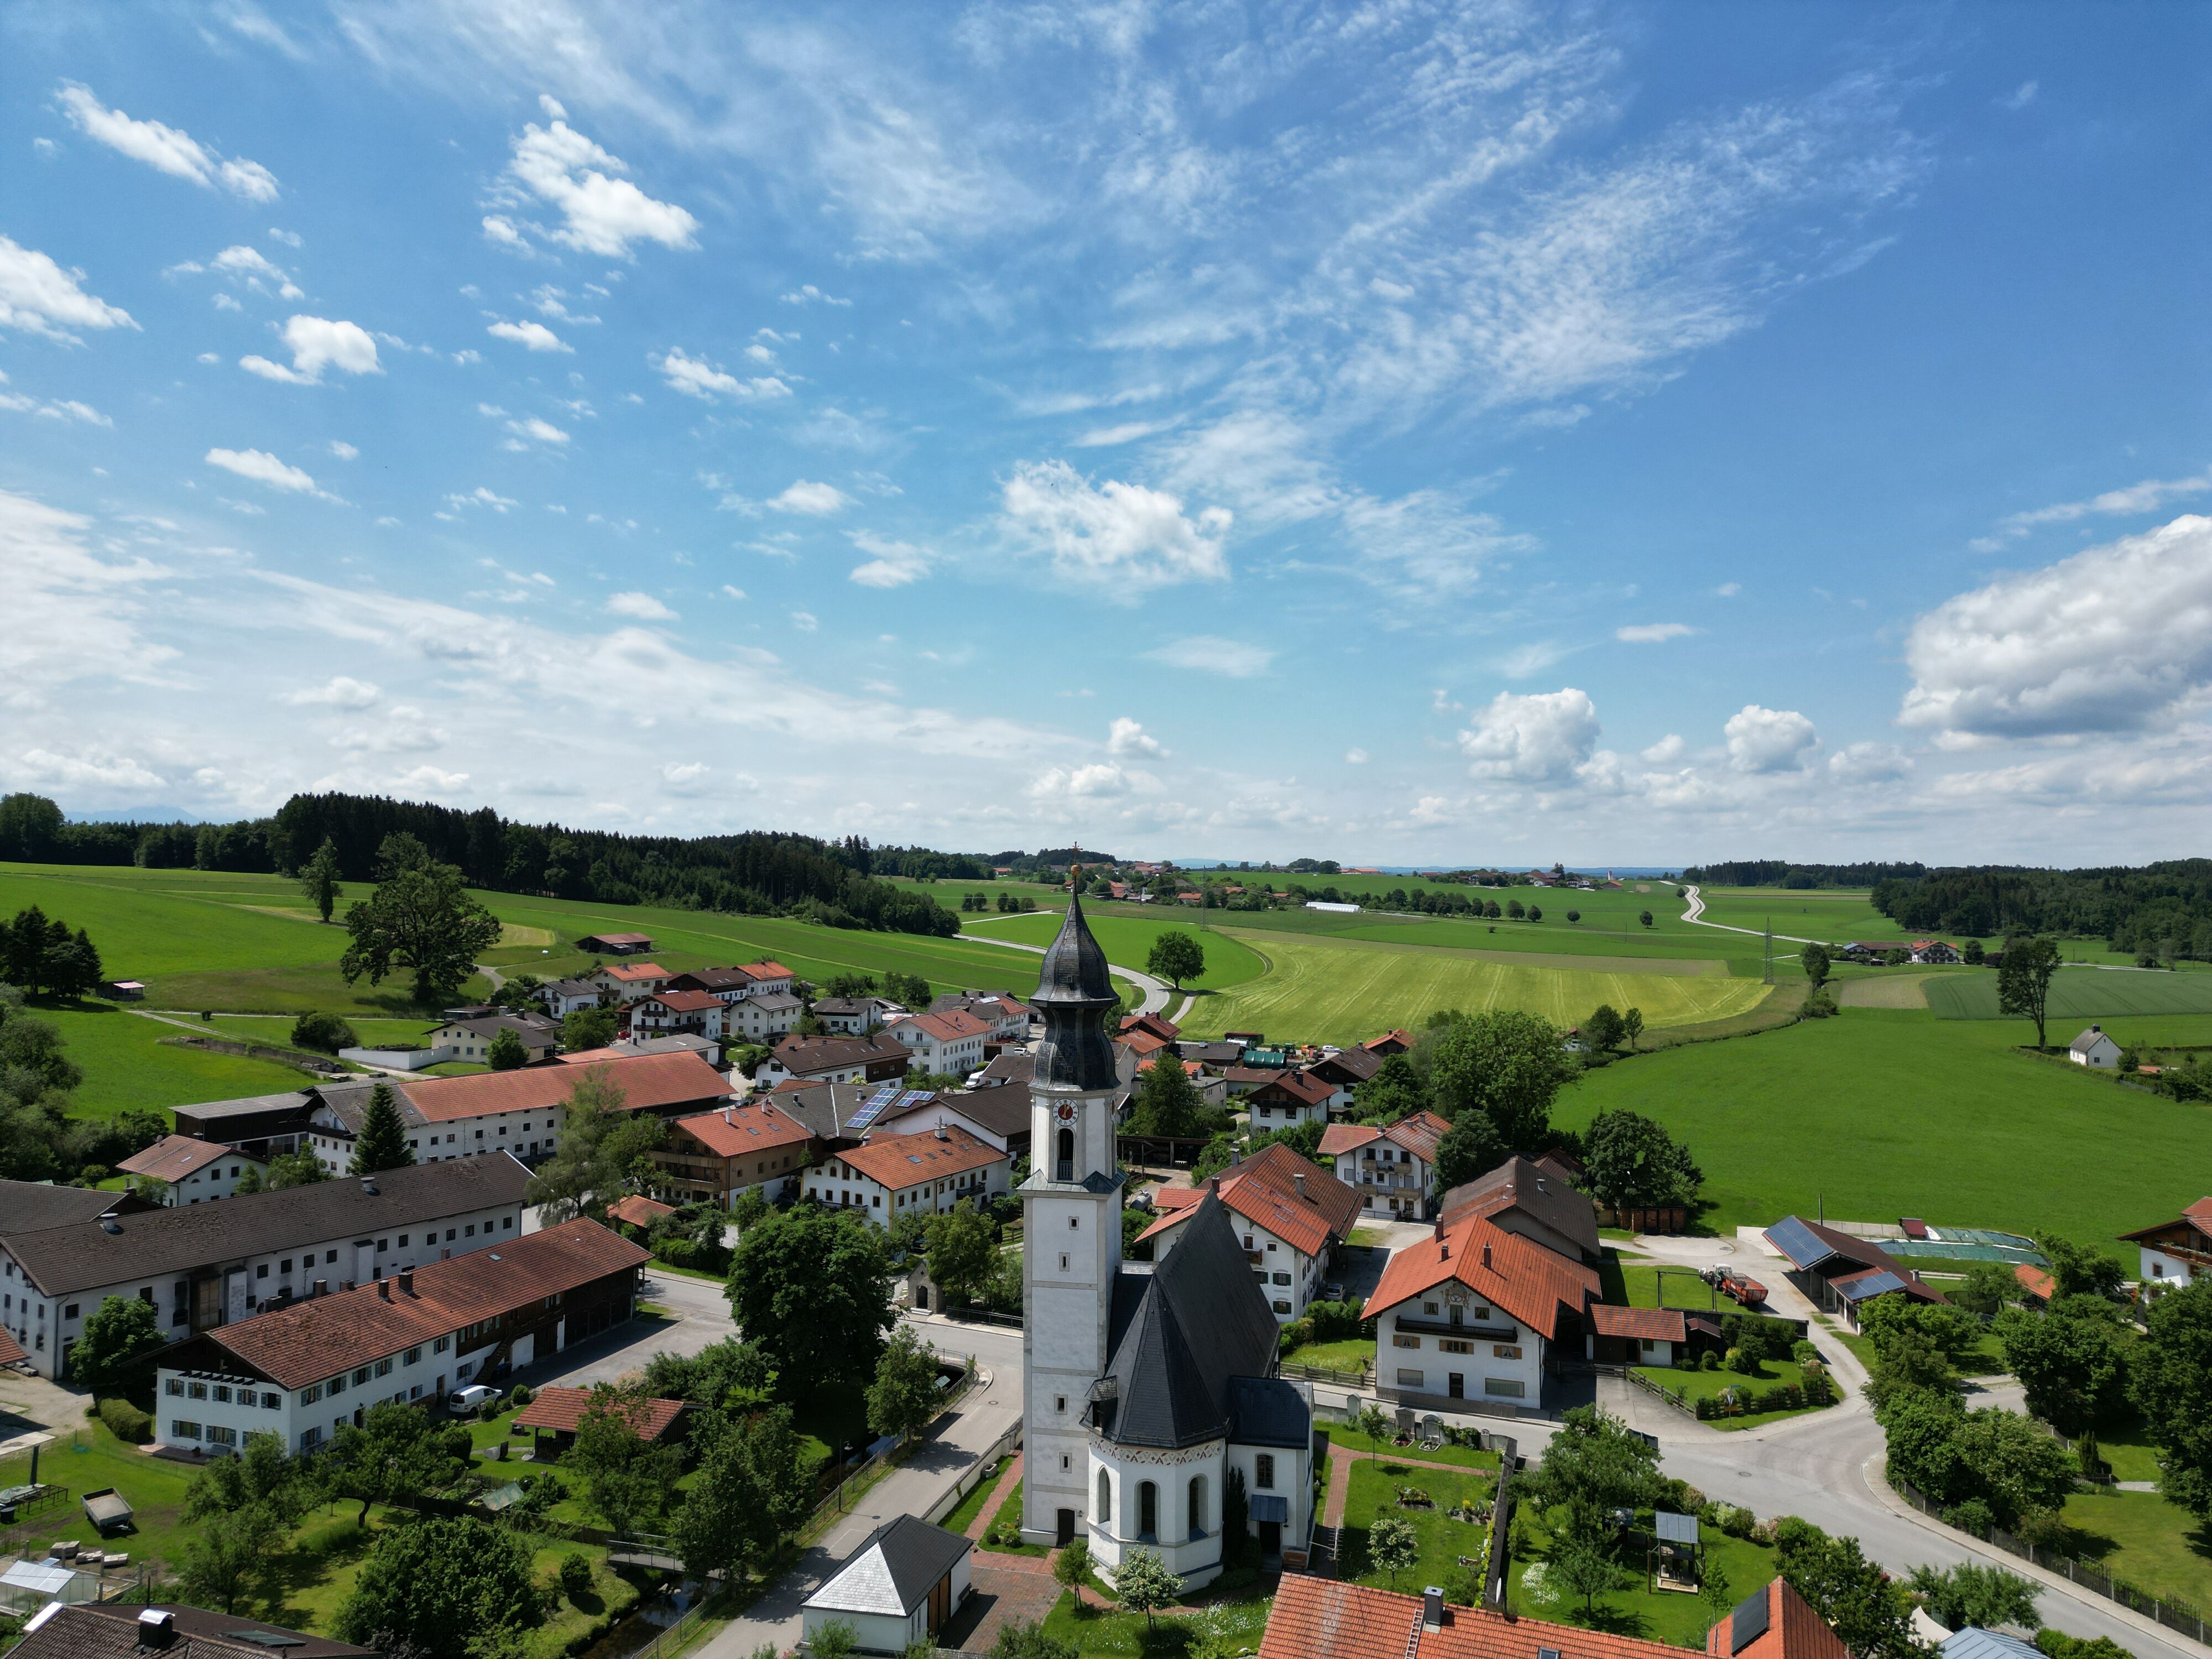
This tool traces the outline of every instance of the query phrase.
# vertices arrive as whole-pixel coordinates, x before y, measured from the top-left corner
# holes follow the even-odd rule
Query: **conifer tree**
[[[388,1083],[379,1082],[372,1091],[349,1168],[349,1174],[361,1176],[416,1163],[414,1152],[406,1139],[395,1095]]]

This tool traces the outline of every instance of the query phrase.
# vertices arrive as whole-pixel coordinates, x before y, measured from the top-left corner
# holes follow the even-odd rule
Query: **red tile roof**
[[[947,1125],[940,1131],[873,1138],[860,1146],[837,1152],[836,1157],[888,1189],[896,1191],[1004,1161],[1007,1155],[957,1125]]]
[[[227,1145],[172,1133],[120,1163],[117,1167],[128,1173],[149,1176],[173,1184],[186,1176],[222,1162],[225,1158],[241,1159],[243,1156]],[[258,1164],[259,1160],[244,1159]]]
[[[684,990],[680,991],[664,991],[645,1000],[656,1004],[673,1012],[706,1012],[720,1008],[724,1006],[720,999],[708,992]]]
[[[592,1389],[550,1385],[539,1389],[529,1406],[514,1418],[514,1426],[574,1433],[593,1396]],[[648,1397],[636,1402],[640,1409],[629,1417],[631,1425],[641,1440],[650,1443],[661,1437],[688,1407],[684,1401]]]
[[[1561,1305],[1578,1312],[1600,1291],[1596,1271],[1568,1261],[1530,1240],[1504,1231],[1480,1215],[1468,1215],[1435,1237],[1401,1249],[1393,1255],[1364,1311],[1370,1317],[1454,1279],[1548,1339],[1556,1334]]]
[[[1771,1581],[1763,1592],[1768,1600],[1765,1631],[1740,1649],[1732,1648],[1733,1616],[1717,1624],[1708,1632],[1706,1652],[1716,1659],[1850,1659],[1850,1650],[1802,1597],[1779,1577]]]
[[[2021,1287],[2030,1294],[2045,1302],[2050,1301],[2056,1293],[2055,1279],[2048,1271],[2027,1263],[2019,1263],[2014,1267],[2014,1276]]]
[[[1682,1659],[1683,1650],[1643,1639],[1613,1635],[1474,1608],[1449,1605],[1440,1628],[1424,1627],[1422,1597],[1340,1581],[1323,1580],[1287,1572],[1283,1576],[1258,1654],[1260,1659],[1536,1659],[1547,1650],[1564,1659]]]
[[[1334,1087],[1322,1080],[1297,1071],[1285,1071],[1276,1074],[1253,1091],[1255,1096],[1278,1091],[1289,1095],[1307,1106],[1324,1104],[1334,1096]]]
[[[739,1157],[784,1146],[805,1145],[812,1138],[806,1127],[771,1100],[764,1099],[757,1103],[726,1107],[719,1110],[677,1119],[672,1127],[682,1130],[716,1155],[726,1158]]]
[[[1308,1256],[1318,1256],[1349,1232],[1358,1214],[1360,1200],[1355,1189],[1278,1142],[1218,1176],[1219,1198],[1230,1210]],[[1165,1212],[1139,1237],[1157,1237],[1185,1218],[1206,1194],[1203,1188],[1163,1189],[1154,1200]],[[1303,1197],[1295,1177],[1305,1176]]]
[[[1364,1049],[1386,1054],[1403,1052],[1413,1048],[1416,1040],[1413,1033],[1400,1027],[1359,1045]]]
[[[11,1334],[3,1329],[0,1329],[0,1366],[19,1364],[27,1359],[28,1355]]]
[[[1593,1329],[1596,1334],[1642,1340],[1665,1340],[1679,1344],[1686,1340],[1683,1314],[1678,1310],[1634,1308],[1601,1304],[1588,1310]]]
[[[1319,1155],[1332,1158],[1352,1152],[1381,1138],[1382,1129],[1376,1126],[1338,1122],[1330,1124],[1325,1128],[1318,1147]]]
[[[764,958],[748,964],[741,964],[742,969],[758,980],[789,979],[793,977],[792,970],[775,960]]]
[[[1424,1162],[1434,1164],[1439,1143],[1450,1127],[1449,1123],[1434,1112],[1423,1109],[1386,1127],[1383,1133],[1386,1139],[1412,1152]]]
[[[543,1066],[398,1085],[427,1122],[443,1122],[469,1117],[544,1109],[564,1104],[579,1079],[578,1073],[568,1066]],[[696,1054],[689,1052],[628,1056],[599,1063],[606,1079],[623,1091],[624,1110],[655,1110],[680,1103],[726,1098],[732,1094],[731,1084]]]
[[[675,1206],[656,1201],[640,1194],[631,1194],[609,1206],[608,1214],[615,1219],[629,1224],[643,1227],[648,1226],[656,1219],[676,1212]]]
[[[411,1295],[400,1291],[396,1278],[301,1302],[208,1331],[203,1335],[256,1371],[287,1388],[301,1388],[407,1348],[584,1285],[649,1260],[647,1251],[595,1222],[580,1218],[413,1270]]]
[[[993,1027],[963,1010],[956,1009],[939,1013],[924,1013],[910,1016],[911,1023],[941,1042],[957,1042],[969,1037],[988,1035]]]
[[[617,981],[641,981],[649,979],[665,979],[671,976],[666,969],[653,963],[606,963],[597,970]]]

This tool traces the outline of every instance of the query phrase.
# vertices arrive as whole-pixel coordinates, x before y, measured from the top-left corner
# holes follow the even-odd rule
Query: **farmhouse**
[[[963,1197],[981,1201],[1009,1190],[1011,1163],[1004,1150],[962,1128],[946,1125],[926,1133],[876,1136],[829,1157],[805,1175],[805,1196],[830,1207],[860,1209],[872,1224],[887,1228],[900,1214],[913,1212],[935,1214],[951,1211]]]
[[[1377,1391],[1407,1406],[1468,1410],[1467,1401],[1513,1413],[1540,1408],[1551,1344],[1582,1335],[1583,1310],[1600,1293],[1596,1271],[1503,1227],[1480,1212],[1467,1212],[1455,1222],[1440,1218],[1432,1237],[1394,1254],[1364,1311],[1377,1321]]]
[[[630,1004],[630,1028],[633,1033],[659,1035],[685,1033],[717,1040],[724,1035],[726,1005],[716,996],[704,991],[663,989]]]
[[[930,1642],[970,1594],[971,1540],[910,1515],[887,1520],[869,1534],[841,1570],[802,1603],[802,1632],[810,1638],[830,1623],[841,1622],[852,1630],[854,1647],[859,1652],[896,1656]]]
[[[1297,1319],[1317,1297],[1334,1249],[1347,1237],[1359,1212],[1359,1199],[1354,1189],[1278,1142],[1206,1181],[1202,1188],[1163,1188],[1154,1197],[1161,1217],[1138,1237],[1163,1257],[1178,1245],[1182,1229],[1209,1195],[1216,1196],[1231,1218],[1249,1264],[1279,1323]]]
[[[491,1043],[501,1031],[513,1031],[522,1044],[526,1063],[538,1063],[551,1058],[559,1050],[560,1030],[550,1018],[536,1015],[513,1015],[501,1013],[485,1017],[452,1018],[427,1034],[425,1040],[433,1051],[442,1053],[446,1060],[475,1063],[487,1063]]]
[[[1336,1123],[1325,1129],[1318,1151],[1322,1158],[1332,1165],[1337,1178],[1358,1192],[1363,1213],[1376,1217],[1418,1218],[1427,1215],[1434,1193],[1436,1148],[1449,1125],[1436,1114],[1423,1109],[1386,1127]]]
[[[1516,1155],[1492,1171],[1448,1191],[1440,1205],[1440,1216],[1447,1227],[1469,1216],[1482,1216],[1505,1231],[1528,1238],[1567,1260],[1594,1267],[1602,1260],[1602,1243],[1590,1199],[1571,1187],[1541,1164]]]
[[[584,936],[576,941],[577,949],[588,953],[625,956],[641,954],[651,951],[652,941],[648,936],[633,933],[606,933]]]
[[[885,1027],[885,1034],[911,1051],[915,1069],[961,1078],[984,1065],[984,1042],[995,1029],[962,1008],[944,1012],[911,1015],[896,1019]]]
[[[648,1153],[657,1170],[653,1184],[656,1194],[679,1203],[705,1201],[727,1209],[744,1189],[755,1187],[771,1203],[794,1194],[813,1153],[813,1135],[770,1097],[674,1120],[668,1127],[666,1145]]]
[[[88,1203],[70,1206],[46,1201],[40,1194],[58,1190],[0,1182],[0,1316],[44,1374],[60,1378],[87,1316],[111,1296],[147,1301],[172,1339],[246,1319],[258,1310],[343,1285],[514,1240],[521,1231],[528,1170],[509,1157],[396,1168],[372,1178],[328,1182],[186,1207],[150,1208],[112,1194],[82,1194]]]
[[[2098,1025],[2093,1024],[2073,1040],[2069,1048],[2069,1057],[2073,1063],[2094,1068],[2110,1069],[2118,1068],[2122,1052],[2118,1044]]]
[[[570,1096],[582,1073],[568,1066],[546,1066],[507,1072],[390,1083],[390,1086],[417,1162],[434,1162],[507,1151],[528,1163],[550,1156],[555,1149]],[[622,1092],[622,1109],[672,1117],[719,1106],[733,1096],[729,1082],[693,1052],[614,1058],[598,1064],[599,1075]],[[375,1084],[351,1081],[319,1085],[311,1146],[326,1169],[336,1174],[347,1168]]]
[[[274,1433],[288,1450],[307,1450],[381,1401],[435,1401],[453,1390],[522,1367],[632,1316],[644,1249],[594,1222],[580,1218],[483,1250],[285,1306],[198,1335],[165,1358],[158,1370],[155,1443],[174,1451],[234,1451],[250,1433]]]
[[[1948,1298],[1921,1283],[1916,1273],[1873,1243],[1791,1215],[1765,1230],[1765,1240],[1790,1263],[1786,1277],[1823,1311],[1841,1312],[1856,1329],[1863,1304],[1881,1295],[1900,1293],[1922,1301],[1943,1304]]]
[[[1254,1128],[1262,1131],[1304,1123],[1326,1126],[1334,1091],[1328,1084],[1298,1071],[1276,1072],[1269,1080],[1250,1090],[1245,1096]]]
[[[2139,1245],[2140,1278],[2143,1285],[2171,1285],[2187,1283],[2212,1274],[2212,1196],[2189,1205],[2180,1218],[2122,1237]]]
[[[1945,941],[1924,939],[1913,942],[1910,948],[1911,961],[1917,964],[1956,964],[1962,960],[1958,948]]]
[[[585,978],[599,988],[605,1001],[625,1006],[665,988],[672,975],[655,963],[609,964],[599,967]]]
[[[179,1134],[169,1134],[117,1165],[125,1174],[165,1183],[158,1201],[167,1206],[189,1205],[230,1197],[244,1172],[251,1169],[257,1176],[265,1174],[266,1164],[222,1144]]]
[[[564,978],[541,984],[535,994],[549,1015],[555,1019],[562,1019],[570,1012],[599,1006],[602,991],[599,986],[583,979]]]
[[[770,1056],[762,1062],[753,1079],[757,1087],[775,1088],[787,1080],[845,1083],[896,1081],[903,1078],[911,1060],[908,1048],[884,1033],[869,1038],[784,1036]]]

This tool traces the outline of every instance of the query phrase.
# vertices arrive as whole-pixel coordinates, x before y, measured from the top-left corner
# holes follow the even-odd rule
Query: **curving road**
[[[1109,971],[1135,984],[1145,994],[1139,1013],[1152,1013],[1163,1011],[1173,994],[1170,986],[1157,978],[1139,970],[1109,962]],[[1042,956],[1048,948],[1001,939],[985,934],[971,935],[964,933],[956,937],[961,939],[984,943]]]

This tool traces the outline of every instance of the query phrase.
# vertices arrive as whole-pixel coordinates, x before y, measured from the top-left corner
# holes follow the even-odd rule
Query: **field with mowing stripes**
[[[1599,1002],[1638,1006],[1652,1028],[1707,1022],[1746,1013],[1769,993],[1756,981],[1712,976],[1551,969],[1376,944],[1246,933],[1242,941],[1268,961],[1268,972],[1260,978],[1197,1000],[1184,1024],[1190,1034],[1205,1036],[1231,1029],[1252,1029],[1305,1041],[1347,1043],[1402,1025],[1417,1025],[1433,1011],[1516,1008],[1541,1015],[1565,1027],[1578,1024]]]
[[[1244,945],[1212,929],[1200,933],[1194,914],[1177,907],[1113,907],[1114,914],[1096,914],[1087,902],[1085,914],[1110,962],[1141,970],[1153,942],[1164,931],[1182,931],[1200,943],[1207,965],[1205,975],[1186,983],[1186,989],[1221,989],[1259,977],[1266,969],[1263,959]],[[1063,923],[1063,913],[1039,911],[1022,916],[963,916],[963,935],[979,939],[1004,939],[1041,946],[1048,944]],[[1135,916],[1122,913],[1138,908]]]
[[[2212,970],[2172,971],[2083,968],[2061,969],[2051,978],[2047,1018],[2052,1022],[2134,1015],[2179,1015],[2212,1013]],[[1992,1019],[1998,1017],[1997,974],[1987,971],[1929,976],[1924,986],[1927,1006],[1940,1018],[1953,1020]],[[2051,1033],[2053,1042],[2070,1042],[2074,1030]]]

